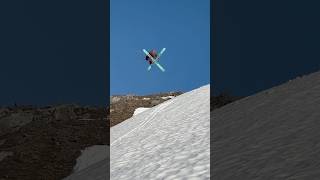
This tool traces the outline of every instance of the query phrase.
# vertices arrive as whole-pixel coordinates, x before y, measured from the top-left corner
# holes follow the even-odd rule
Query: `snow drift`
[[[271,179],[288,179],[292,180],[299,179],[319,179],[320,175],[320,71],[307,76],[294,80],[282,85],[232,103],[212,112],[212,150],[213,155],[212,166],[213,179],[225,180],[230,179],[248,179],[252,180]]]

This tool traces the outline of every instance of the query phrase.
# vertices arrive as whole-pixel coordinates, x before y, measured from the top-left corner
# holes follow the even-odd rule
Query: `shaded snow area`
[[[65,180],[105,180],[110,176],[106,173],[109,168],[109,156],[108,158],[109,152],[109,146],[105,145],[96,145],[91,147],[90,147],[81,152],[81,156],[77,159],[77,163],[75,167],[74,166],[74,171],[71,175],[64,179]]]
[[[136,109],[135,110],[133,116],[134,116],[143,112],[151,108],[147,108],[141,107]]]
[[[320,71],[307,76],[290,81],[284,84],[229,104],[212,112],[212,131],[213,135],[212,144],[213,155],[212,168],[213,179],[226,180],[240,179],[257,180],[282,180],[286,179],[295,180],[316,180],[320,178]]]
[[[110,149],[110,177],[114,180],[122,180],[183,179],[210,179],[210,173],[210,85],[207,85],[169,100],[137,115],[111,128],[110,137],[111,144]]]
[[[109,179],[108,168],[109,170],[109,158],[106,158],[80,171],[74,173],[70,176],[64,179],[65,180],[105,180]]]
[[[77,163],[74,169],[75,172],[82,170],[90,166],[91,165],[96,163],[102,159],[107,158],[107,154],[109,154],[109,147],[106,145],[97,145],[90,147],[81,152],[81,156],[77,159]]]

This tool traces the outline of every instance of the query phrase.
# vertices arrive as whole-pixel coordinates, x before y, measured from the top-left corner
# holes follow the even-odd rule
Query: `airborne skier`
[[[155,50],[151,50],[150,52],[149,50],[149,54],[155,59],[156,59],[158,55],[157,54]],[[147,60],[145,61],[148,61],[150,65],[153,63],[149,56],[146,55],[145,59]]]
[[[149,71],[151,70],[151,65],[154,64],[163,72],[165,72],[165,70],[158,62],[160,57],[164,52],[166,49],[167,48],[163,48],[158,55],[155,50],[152,50],[148,52],[148,51],[144,49],[142,50],[145,54],[146,55],[145,60],[149,62],[148,72]]]

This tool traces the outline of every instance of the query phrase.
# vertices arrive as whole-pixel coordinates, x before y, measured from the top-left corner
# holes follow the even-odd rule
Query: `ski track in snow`
[[[122,123],[111,128],[110,167],[111,179],[118,180],[126,179],[130,180],[173,179],[210,179],[210,122],[210,86],[208,85],[203,87],[169,100]]]
[[[160,112],[167,106],[172,102],[166,102],[161,104],[156,108],[155,108],[151,114],[145,118],[145,121],[144,121],[139,125],[128,132],[112,142],[111,145],[112,145],[119,141],[123,138],[127,136],[131,133],[144,127],[144,125],[150,122],[155,116],[156,115]]]

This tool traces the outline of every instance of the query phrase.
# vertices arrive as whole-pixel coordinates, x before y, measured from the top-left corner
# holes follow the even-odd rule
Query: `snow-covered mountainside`
[[[255,95],[237,101],[215,110],[211,113],[212,123],[212,149],[213,157],[211,166],[214,179],[224,180],[243,179],[257,180],[282,179],[298,180],[303,179],[311,180],[320,178],[320,71],[307,76],[291,81],[280,86],[269,89]]]
[[[109,163],[110,160],[109,155],[109,146],[105,145],[102,145],[98,146],[93,146],[83,151],[81,156],[77,159],[77,164],[74,169],[74,171],[72,174],[62,180],[105,180],[109,178],[108,169],[110,168]]]
[[[192,91],[167,101],[132,117],[125,121],[111,128],[110,161],[110,165],[111,179],[116,180],[126,179],[131,180],[172,179],[176,178],[181,179],[185,178],[188,179],[209,179],[210,154],[209,150],[210,102],[210,86],[208,85]],[[108,178],[107,170],[109,167],[109,158],[102,153],[101,160],[76,172],[64,180],[88,180],[104,180]],[[85,157],[79,159],[85,160]]]
[[[205,179],[209,179],[210,173],[210,139],[209,135],[210,131],[210,86],[208,85],[174,98],[141,113],[111,128],[110,135],[110,166],[111,179],[118,180],[125,179],[129,180],[156,179],[189,179],[194,178]]]

